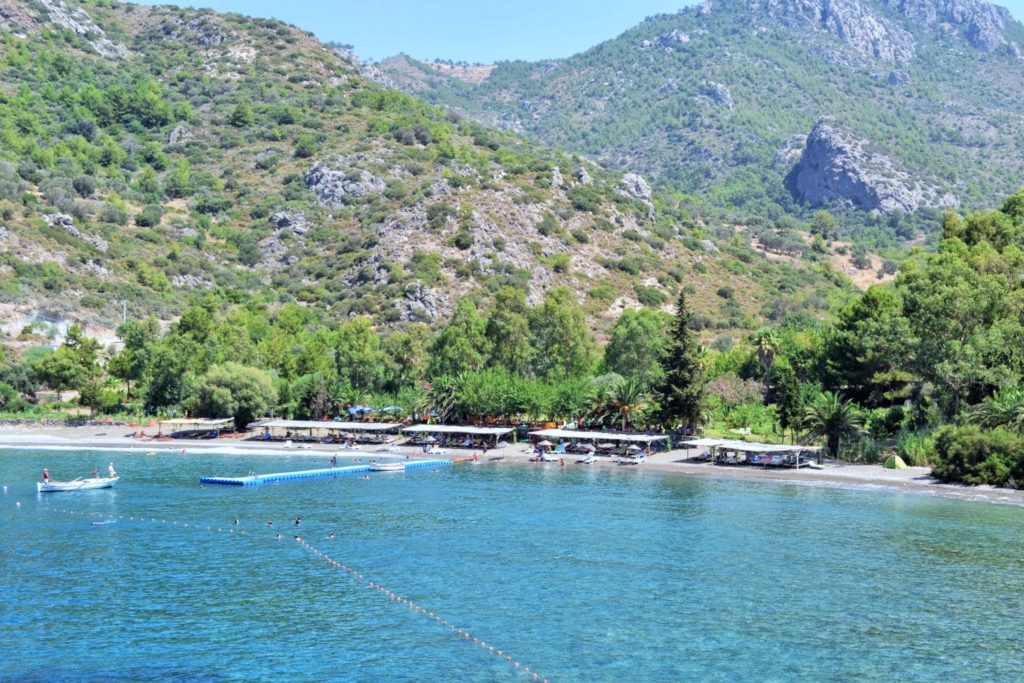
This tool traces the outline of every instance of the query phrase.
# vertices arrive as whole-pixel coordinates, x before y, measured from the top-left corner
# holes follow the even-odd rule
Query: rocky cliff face
[[[769,14],[790,27],[799,28],[808,24],[818,30],[826,32],[838,38],[862,55],[896,64],[908,63],[915,54],[916,44],[912,35],[891,21],[872,11],[858,0],[764,0],[762,8]]]
[[[1013,20],[1008,10],[1003,7],[993,5],[985,0],[885,0],[886,5],[918,25],[933,26],[947,24],[957,29],[960,33],[973,47],[987,52],[991,52],[1009,44],[1004,34],[1005,27]]]
[[[956,197],[936,187],[924,185],[896,167],[886,155],[868,150],[866,142],[844,130],[828,119],[820,119],[808,137],[802,157],[790,176],[795,192],[799,198],[815,206],[835,202],[868,211],[878,211],[884,213],[911,212],[923,207],[937,207],[960,206]]]

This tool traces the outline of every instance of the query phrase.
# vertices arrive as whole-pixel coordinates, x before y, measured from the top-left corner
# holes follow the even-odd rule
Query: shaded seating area
[[[421,424],[403,428],[402,432],[409,437],[404,445],[417,446],[427,446],[435,448],[456,448],[473,449],[496,448],[501,446],[503,436],[507,440],[509,435],[514,431],[514,427],[490,427],[451,425]]]
[[[811,465],[816,459],[817,447],[794,444],[770,444],[724,439],[702,438],[685,441],[681,444],[687,447],[701,449],[696,456],[689,459],[708,462],[724,466],[750,466],[798,468]]]
[[[672,446],[669,436],[662,434],[654,434],[558,429],[546,429],[530,432],[531,439],[535,442],[548,440],[554,443],[555,452],[570,453],[592,453],[599,455],[618,457],[634,457],[638,451],[646,454],[654,452],[670,450]]]
[[[279,420],[273,419],[256,423],[256,434],[251,438],[255,440],[277,442],[318,443],[352,445],[357,444],[383,444],[395,439],[402,425],[398,423],[364,422]]]
[[[231,432],[234,428],[234,420],[230,418],[175,418],[162,420],[158,424],[158,438],[187,439],[216,439],[224,432]]]

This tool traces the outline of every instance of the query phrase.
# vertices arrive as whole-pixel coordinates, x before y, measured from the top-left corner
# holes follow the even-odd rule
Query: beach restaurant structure
[[[437,443],[451,447],[479,448],[485,445],[489,447],[497,447],[501,438],[513,432],[515,428],[509,427],[486,427],[451,425],[421,424],[403,428],[401,432],[411,436],[410,444],[425,443]]]
[[[326,440],[342,441],[349,437],[356,441],[383,442],[390,436],[394,436],[403,425],[399,423],[362,422],[286,420],[280,419],[272,419],[259,422],[257,426],[260,431],[255,439],[274,440],[288,439],[310,441]]]
[[[609,450],[600,448],[597,443],[612,444],[613,448],[624,444],[639,445],[652,450],[659,448],[671,449],[671,441],[667,435],[659,435],[580,430],[556,429],[546,429],[530,432],[530,436],[545,439],[552,439],[567,440],[575,443],[581,441],[594,443],[598,450]]]
[[[234,420],[230,418],[173,418],[159,421],[158,425],[159,429],[158,434],[162,436],[169,436],[173,438],[194,438],[201,437],[216,438],[223,431],[233,431]]]
[[[706,459],[719,464],[741,464],[794,466],[798,468],[810,462],[808,458],[800,456],[804,453],[817,453],[818,447],[793,444],[770,444],[727,439],[699,438],[685,441],[680,444],[690,448],[705,448]]]

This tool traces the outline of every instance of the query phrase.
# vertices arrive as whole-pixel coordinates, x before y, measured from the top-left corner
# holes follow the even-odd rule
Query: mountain
[[[0,319],[11,338],[26,329],[53,335],[74,319],[90,324],[89,333],[108,339],[123,315],[171,320],[203,293],[263,307],[298,301],[328,319],[366,313],[385,324],[445,319],[463,294],[488,295],[504,285],[522,288],[535,303],[553,286],[570,286],[598,329],[627,306],[667,307],[684,284],[705,327],[727,331],[799,310],[815,312],[853,288],[800,233],[751,224],[739,226],[705,219],[688,198],[654,192],[644,179],[628,169],[606,170],[591,161],[527,142],[370,82],[353,56],[281,22],[213,12],[122,3],[0,0]],[[874,280],[882,262],[860,253],[860,271],[841,263],[847,255],[833,254],[838,267]]]
[[[534,140],[590,156],[609,166],[634,169],[684,192],[699,195],[704,205],[775,219],[784,214],[802,216],[823,205],[841,213],[848,232],[883,240],[894,233],[910,239],[919,228],[936,225],[934,210],[949,206],[973,209],[994,204],[1024,183],[1024,116],[1018,104],[1024,99],[1024,27],[1004,9],[980,0],[708,0],[699,6],[653,17],[615,38],[569,58],[534,63],[506,61],[490,67],[459,68],[395,56],[376,66],[391,85],[489,124],[523,132]]]

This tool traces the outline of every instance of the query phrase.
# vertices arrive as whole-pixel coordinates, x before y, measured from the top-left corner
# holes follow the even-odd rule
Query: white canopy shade
[[[610,441],[648,443],[669,439],[667,435],[659,435],[631,434],[600,431],[590,431],[555,429],[548,429],[530,432],[530,436],[535,436],[565,439]]]
[[[818,447],[799,445],[770,444],[723,439],[700,438],[702,439],[692,439],[681,443],[689,447],[708,447],[745,452],[766,453],[792,453],[802,451],[815,451]]]
[[[476,435],[485,436],[499,436],[512,432],[514,428],[508,427],[482,427],[450,425],[441,425],[421,424],[406,427],[401,431],[412,434],[419,433]]]
[[[258,424],[259,428],[278,429],[291,429],[314,430],[319,429],[331,431],[349,431],[380,432],[396,430],[402,425],[398,423],[356,422],[326,421],[276,420],[267,420]]]

